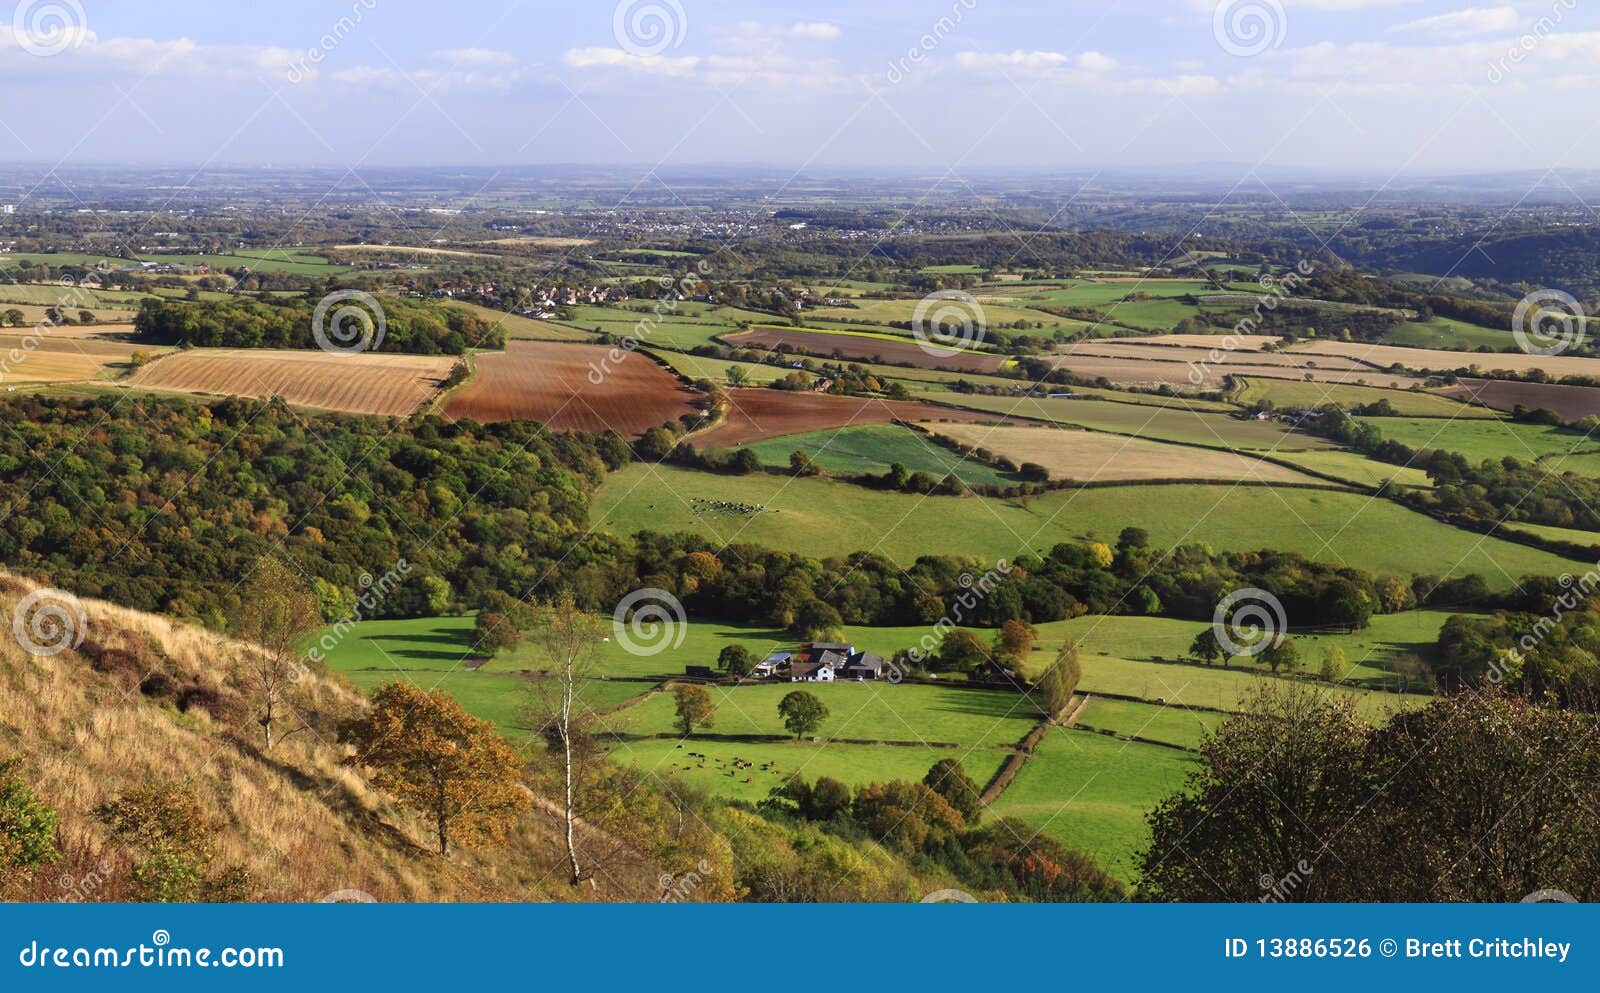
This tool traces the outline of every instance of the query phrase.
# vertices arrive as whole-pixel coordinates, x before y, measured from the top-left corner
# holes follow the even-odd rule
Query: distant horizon
[[[1194,163],[1237,163],[1239,169],[1395,175],[1452,175],[1582,167],[1600,159],[1600,132],[1588,125],[1590,96],[1600,85],[1600,13],[1571,0],[1528,0],[1471,7],[1439,0],[1131,0],[1117,4],[913,0],[872,8],[820,0],[801,11],[765,3],[712,4],[698,0],[628,0],[590,5],[458,0],[448,17],[403,0],[286,0],[261,10],[162,0],[137,5],[21,0],[12,19],[0,18],[0,75],[9,96],[0,114],[0,160],[44,164],[66,161],[152,166],[217,163],[294,168],[513,168],[554,164],[656,167],[762,163],[764,168],[873,170],[906,166],[936,175],[1178,168]]]

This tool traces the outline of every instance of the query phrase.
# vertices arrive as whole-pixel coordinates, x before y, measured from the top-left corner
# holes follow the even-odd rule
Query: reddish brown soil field
[[[1575,421],[1592,414],[1600,415],[1600,388],[1590,387],[1461,378],[1456,386],[1438,391],[1444,395],[1464,400],[1475,400],[1495,409],[1509,411],[1520,405],[1532,410],[1542,408],[1554,411],[1567,421]]]
[[[613,429],[630,438],[696,409],[699,395],[681,384],[672,374],[644,354],[591,345],[512,340],[503,353],[483,353],[474,358],[478,374],[445,402],[444,415],[450,419],[471,418],[481,422],[534,419],[554,429],[598,432]]]
[[[703,434],[693,436],[689,441],[702,450],[738,446],[775,437],[852,425],[882,423],[895,420],[922,422],[942,420],[973,423],[1005,421],[1004,415],[953,408],[915,401],[899,401],[751,388],[729,390],[730,406],[724,421]]]
[[[827,358],[836,354],[862,361],[913,365],[921,368],[978,373],[991,373],[999,370],[1006,359],[1002,355],[965,352],[946,357],[931,354],[912,338],[898,341],[844,334],[772,328],[757,328],[721,336],[729,344],[750,347],[772,348],[782,344],[806,348],[812,356]]]

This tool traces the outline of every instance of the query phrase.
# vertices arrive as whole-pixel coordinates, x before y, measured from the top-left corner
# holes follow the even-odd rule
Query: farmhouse
[[[775,652],[753,668],[751,673],[754,677],[792,681],[828,682],[840,679],[859,681],[884,679],[885,667],[884,659],[875,653],[856,650],[854,646],[846,643],[806,643],[791,651]]]

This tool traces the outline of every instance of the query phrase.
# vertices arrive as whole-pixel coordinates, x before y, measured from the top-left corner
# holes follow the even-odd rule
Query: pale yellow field
[[[1219,337],[1209,347],[1188,347],[1173,343],[1149,344],[1140,341],[1088,339],[1057,348],[1063,354],[1173,361],[1198,364],[1215,362],[1311,370],[1359,370],[1377,372],[1371,367],[1353,359],[1336,356],[1310,355],[1288,352],[1265,352],[1240,348],[1226,350]]]
[[[1271,357],[1249,352],[1229,354],[1227,362],[1185,362],[1175,358],[1112,357],[1084,354],[1059,354],[1052,359],[1054,367],[1064,369],[1091,381],[1102,378],[1116,385],[1148,388],[1166,385],[1178,390],[1221,390],[1225,376],[1251,376],[1321,383],[1362,385],[1400,390],[1423,385],[1425,380],[1413,376],[1389,373],[1366,367],[1335,369],[1321,367],[1252,364],[1257,358]],[[1152,348],[1144,350],[1152,354],[1178,350]],[[1312,363],[1317,361],[1317,356],[1307,356]]]
[[[1477,353],[1415,348],[1354,342],[1303,342],[1285,351],[1296,354],[1317,354],[1357,359],[1383,367],[1398,363],[1413,369],[1448,371],[1476,365],[1484,370],[1505,370],[1520,372],[1540,369],[1554,376],[1584,375],[1600,377],[1600,359],[1561,355],[1544,356],[1521,353]]]
[[[456,361],[455,357],[384,354],[337,355],[320,351],[259,349],[197,349],[175,353],[144,367],[128,381],[130,385],[154,390],[264,398],[280,396],[289,403],[338,411],[406,417],[434,398]]]
[[[1267,344],[1274,344],[1281,341],[1281,336],[1274,335],[1169,333],[1149,336],[1110,338],[1103,339],[1104,343],[1126,343],[1199,347],[1204,349],[1221,348],[1226,338],[1236,349],[1257,351]]]
[[[0,381],[7,385],[23,383],[54,383],[111,378],[127,367],[134,353],[140,350],[152,355],[159,353],[160,349],[89,338],[71,337],[59,331],[45,333],[0,334]]]
[[[1284,467],[1227,452],[1173,445],[1099,432],[1037,427],[998,427],[979,424],[941,424],[929,426],[935,433],[1009,458],[1018,464],[1030,462],[1049,468],[1052,479],[1067,479],[1080,482],[1165,479],[1203,481],[1322,482]]]

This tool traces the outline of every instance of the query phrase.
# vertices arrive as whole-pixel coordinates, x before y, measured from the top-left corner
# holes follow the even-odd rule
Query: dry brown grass
[[[1162,443],[1100,432],[1040,427],[991,426],[979,424],[939,424],[933,430],[938,434],[1009,458],[1018,464],[1031,462],[1048,468],[1053,478],[1082,482],[1169,479],[1204,481],[1320,482],[1313,478],[1284,467],[1232,453]]]
[[[86,640],[79,648],[48,657],[29,655],[7,632],[0,640],[0,756],[22,754],[24,774],[41,798],[59,811],[63,861],[30,879],[12,879],[6,896],[55,900],[63,876],[77,879],[103,858],[111,869],[87,900],[125,899],[128,857],[115,846],[90,811],[130,787],[164,779],[186,781],[226,823],[218,851],[222,861],[249,870],[256,900],[313,901],[339,890],[362,890],[383,901],[457,901],[649,899],[657,882],[653,870],[606,881],[597,889],[568,887],[562,878],[553,821],[545,810],[522,817],[504,847],[466,850],[443,860],[427,848],[428,830],[344,763],[346,749],[334,740],[332,727],[364,706],[360,695],[336,679],[315,675],[306,678],[296,712],[316,730],[294,735],[264,755],[246,709],[218,707],[221,717],[193,705],[186,711],[140,692],[138,673],[97,670],[90,660],[95,644],[131,646],[141,668],[162,672],[178,684],[207,683],[227,698],[239,693],[228,663],[244,646],[216,634],[98,601],[83,600]],[[6,619],[35,584],[0,573],[0,606]]]

